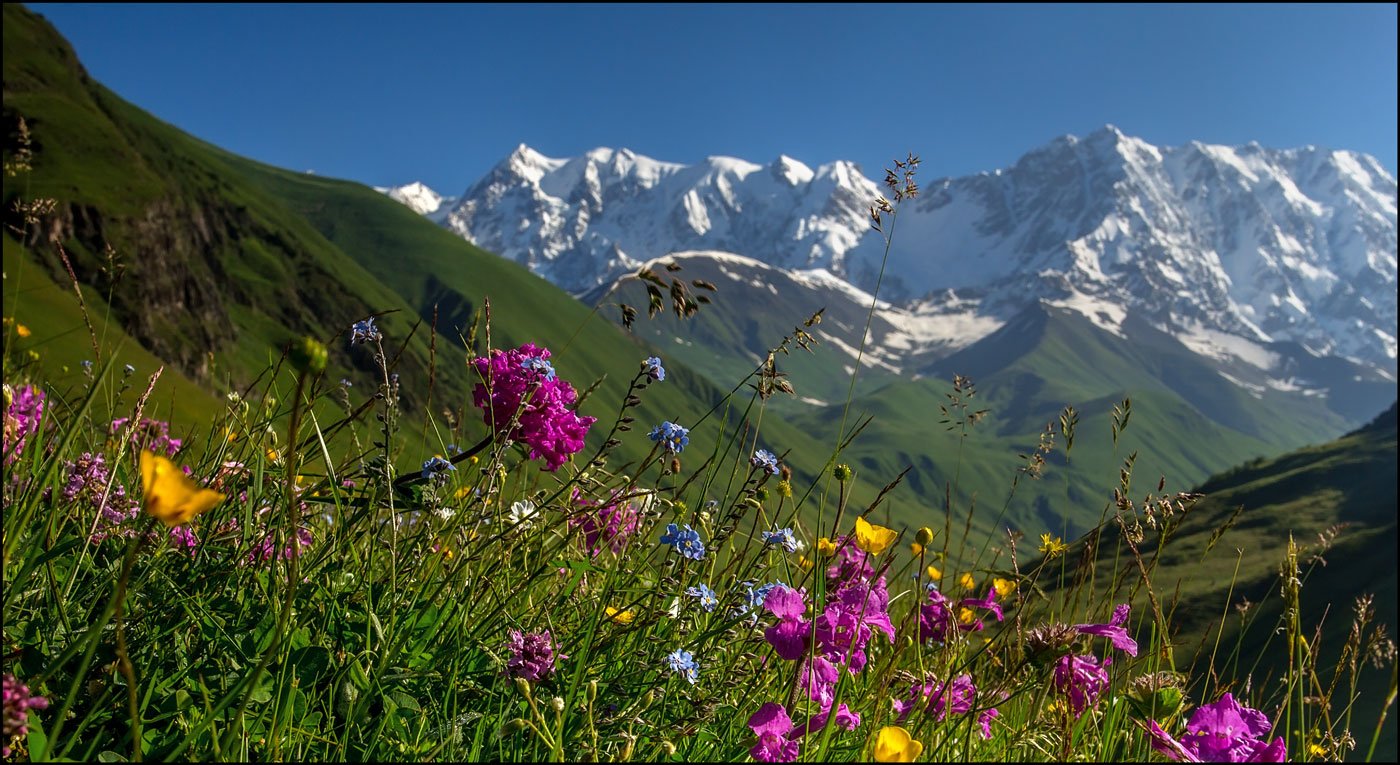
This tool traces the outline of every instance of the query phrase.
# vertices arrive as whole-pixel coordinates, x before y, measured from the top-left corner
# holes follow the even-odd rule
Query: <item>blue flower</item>
[[[382,337],[380,330],[374,326],[375,317],[372,316],[352,325],[352,334],[350,340],[351,346],[364,342],[379,341]]]
[[[353,382],[347,378],[342,378],[340,381],[340,385],[345,388],[353,387]]]
[[[451,470],[455,471],[456,466],[439,456],[435,456],[423,462],[422,471],[422,476],[424,479],[437,478],[446,479],[445,472]]]
[[[757,467],[761,467],[770,475],[776,475],[779,471],[778,458],[771,452],[764,449],[757,449],[751,459],[751,464]]]
[[[749,613],[751,622],[756,622],[767,596],[776,586],[788,586],[779,580],[754,588],[754,582],[743,582],[747,590],[746,603],[741,603],[734,613],[735,616],[741,616]]]
[[[545,380],[550,381],[556,379],[556,373],[551,363],[546,359],[541,356],[526,357],[521,363],[523,369],[535,371],[543,376]]]
[[[125,375],[129,375],[133,374],[136,370],[134,366],[128,363],[124,365],[123,370]]]
[[[685,525],[682,529],[672,522],[660,539],[660,543],[672,546],[675,551],[692,560],[701,560],[704,556],[705,548],[698,532],[694,531],[689,525]]]
[[[689,442],[688,429],[665,420],[661,425],[656,426],[649,435],[650,439],[661,444],[669,453],[680,453]]]
[[[686,589],[685,594],[699,599],[699,605],[708,613],[713,612],[718,604],[718,598],[712,589],[704,583]]]
[[[664,381],[665,377],[665,370],[659,357],[649,357],[643,363],[646,375],[656,381]]]
[[[771,531],[763,532],[762,537],[765,545],[781,545],[788,553],[795,553],[798,549],[798,542],[791,528],[784,528]]]
[[[682,649],[677,649],[667,656],[667,663],[672,672],[681,674],[683,678],[693,685],[698,677],[698,665],[690,652]]]

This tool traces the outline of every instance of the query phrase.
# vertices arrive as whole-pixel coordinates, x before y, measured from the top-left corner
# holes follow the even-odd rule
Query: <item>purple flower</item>
[[[922,703],[925,707],[925,712],[937,721],[944,721],[949,714],[969,714],[974,707],[978,691],[969,674],[963,674],[943,684],[930,677],[925,683],[912,685],[908,700],[896,700],[893,705],[899,722],[903,722]],[[1000,713],[993,707],[979,713],[977,721],[982,730],[983,739],[991,739],[990,727],[991,721]]]
[[[42,390],[34,386],[26,385],[14,388],[11,403],[4,413],[3,432],[3,446],[4,460],[7,465],[19,456],[23,449],[28,437],[38,431],[42,419],[46,396]]]
[[[830,711],[824,711],[811,717],[808,721],[797,728],[792,735],[794,739],[823,730],[832,715]],[[842,703],[837,708],[834,714],[834,719],[836,724],[848,731],[853,730],[861,724],[861,715],[850,710],[847,704]]]
[[[169,423],[162,421],[143,418],[134,426],[131,444],[135,451],[148,450],[172,458],[182,447],[182,440],[169,437]],[[123,417],[111,421],[110,433],[115,436],[130,422],[130,418]]]
[[[1097,657],[1091,655],[1063,656],[1054,664],[1053,683],[1055,689],[1067,696],[1069,705],[1076,718],[1095,704],[1102,693],[1110,683],[1106,668],[1111,664],[1111,658],[1105,658],[1100,665]]]
[[[788,738],[788,734],[793,731],[794,726],[784,706],[769,701],[750,717],[747,724],[758,738],[757,743],[751,748],[750,753],[755,760],[762,762],[791,762],[796,760],[800,747],[798,742]]]
[[[11,675],[6,673],[0,681],[0,695],[3,695],[3,730],[0,739],[0,757],[10,757],[11,751],[7,745],[12,736],[22,736],[27,734],[28,711],[32,709],[46,709],[50,703],[45,697],[31,694],[30,689]]]
[[[580,416],[570,408],[578,398],[574,388],[567,382],[543,372],[542,363],[551,356],[548,350],[528,343],[512,351],[493,350],[490,358],[476,358],[472,363],[483,382],[476,385],[473,391],[473,404],[482,410],[485,423],[492,428],[497,437],[521,442],[531,447],[530,458],[545,460],[545,470],[553,472],[584,446],[584,438],[596,418]]]
[[[620,554],[641,525],[641,510],[637,503],[629,501],[619,501],[616,494],[609,503],[597,509],[572,518],[568,523],[582,528],[585,544],[592,556],[596,557],[605,549],[610,549],[615,554]],[[573,490],[573,501],[585,507],[595,503],[584,498],[577,488]]]
[[[1137,644],[1128,634],[1126,628],[1122,627],[1128,617],[1130,608],[1129,604],[1120,604],[1115,608],[1110,622],[1106,624],[1080,624],[1073,627],[1081,634],[1109,638],[1114,646],[1131,656],[1136,656],[1138,652]]]
[[[523,678],[529,682],[540,683],[555,671],[556,661],[569,658],[561,653],[556,657],[552,638],[548,630],[541,632],[523,633],[517,630],[510,630],[507,647],[511,652],[511,656],[507,663],[506,671],[509,676]]]
[[[779,618],[779,622],[765,631],[765,637],[781,658],[792,662],[801,658],[806,649],[811,623],[803,618],[806,608],[802,594],[794,589],[784,586],[776,586],[768,593],[762,606]]]
[[[1171,737],[1154,721],[1150,722],[1152,745],[1158,752],[1174,760],[1186,762],[1222,762],[1235,763],[1258,762],[1283,762],[1287,759],[1284,738],[1278,737],[1268,744],[1267,737],[1273,726],[1262,712],[1241,705],[1227,692],[1217,702],[1199,707],[1193,714],[1186,727],[1186,732],[1179,741]]]

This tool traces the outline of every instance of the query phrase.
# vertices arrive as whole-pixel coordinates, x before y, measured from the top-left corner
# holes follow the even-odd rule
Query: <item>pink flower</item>
[[[555,671],[556,660],[568,659],[566,655],[560,654],[556,657],[552,638],[548,630],[537,633],[524,633],[512,629],[509,633],[508,649],[513,653],[507,664],[507,674],[514,677],[520,677],[535,683],[541,682]]]
[[[1132,656],[1136,656],[1138,652],[1137,644],[1128,634],[1126,628],[1121,626],[1127,619],[1130,608],[1129,604],[1121,604],[1116,607],[1109,623],[1105,624],[1080,624],[1073,627],[1081,634],[1110,638],[1114,647]]]
[[[521,442],[531,447],[530,458],[544,460],[548,471],[554,471],[584,446],[584,438],[596,418],[580,416],[570,408],[577,398],[573,386],[557,377],[547,360],[551,352],[528,343],[512,351],[493,350],[490,358],[477,358],[472,362],[483,381],[473,389],[473,403],[483,411],[484,421],[498,437]]]
[[[802,618],[806,608],[801,592],[779,584],[766,595],[763,607],[779,618],[779,622],[766,630],[765,637],[782,659],[796,661],[802,657],[806,650],[809,635],[811,631],[811,622]]]
[[[750,717],[747,724],[758,738],[757,743],[751,748],[750,753],[755,760],[762,762],[791,762],[796,760],[800,747],[798,742],[788,738],[794,726],[784,706],[769,701]]]
[[[3,424],[3,446],[4,460],[7,465],[19,456],[23,449],[28,437],[38,431],[42,420],[46,397],[42,390],[34,386],[26,385],[14,389],[11,404],[4,413]]]
[[[1071,710],[1077,718],[1086,710],[1094,705],[1109,683],[1109,679],[1106,669],[1112,661],[1106,657],[1101,664],[1094,655],[1081,656],[1063,656],[1054,664],[1053,684],[1056,689],[1067,696]]]
[[[0,681],[0,692],[3,696],[3,729],[0,733],[0,757],[10,757],[11,751],[6,744],[14,736],[23,736],[27,734],[28,711],[32,709],[46,709],[50,703],[42,696],[32,695],[29,688],[17,680],[13,675],[5,674]]]
[[[1262,712],[1241,705],[1227,692],[1217,702],[1199,707],[1193,714],[1186,727],[1186,732],[1179,741],[1171,737],[1154,721],[1150,722],[1153,749],[1172,759],[1185,762],[1221,762],[1236,763],[1259,762],[1285,762],[1286,748],[1283,738],[1278,737],[1268,744],[1267,737],[1273,726]]]

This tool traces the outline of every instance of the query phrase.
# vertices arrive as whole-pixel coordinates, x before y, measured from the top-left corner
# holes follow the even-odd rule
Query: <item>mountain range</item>
[[[861,362],[874,370],[909,376],[928,374],[934,363],[991,335],[1026,309],[1038,306],[1081,314],[1108,333],[1127,338],[1126,324],[1170,335],[1223,378],[1258,397],[1275,391],[1304,393],[1325,401],[1356,425],[1393,401],[1396,370],[1396,180],[1372,156],[1313,147],[1275,151],[1258,145],[1155,147],[1110,125],[1083,138],[1063,136],[1025,155],[1010,168],[930,182],[900,210],[887,257],[884,237],[870,227],[869,207],[884,189],[849,161],[810,167],[785,155],[766,165],[718,156],[690,166],[653,160],[624,149],[597,149],[570,159],[552,159],[522,145],[451,202],[418,183],[390,190],[464,238],[518,262],[585,300],[597,301],[638,267],[679,253],[692,263],[708,259],[726,281],[775,291],[788,282],[826,293],[820,304],[857,317],[869,309],[877,280],[880,298]],[[824,326],[821,334],[855,357],[862,332]],[[1357,385],[1376,392],[1355,398]]]

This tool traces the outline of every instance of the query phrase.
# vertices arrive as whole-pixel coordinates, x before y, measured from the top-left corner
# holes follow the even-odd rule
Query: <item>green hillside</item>
[[[46,22],[19,5],[4,6],[4,109],[7,163],[21,151],[20,121],[27,128],[31,169],[5,178],[5,311],[36,332],[23,346],[36,349],[44,378],[77,380],[78,363],[93,352],[56,243],[67,253],[106,347],[129,336],[123,351],[143,375],[159,362],[169,365],[153,401],[180,403],[157,412],[189,428],[207,424],[229,390],[242,390],[277,361],[288,340],[306,334],[325,341],[330,351],[327,381],[348,378],[356,404],[377,390],[377,371],[369,351],[348,347],[348,327],[371,313],[379,314],[391,356],[404,344],[395,370],[400,376],[405,429],[415,445],[404,459],[440,450],[450,438],[424,436],[424,423],[448,410],[464,421],[474,420],[462,334],[490,298],[490,337],[494,348],[535,342],[552,348],[556,367],[580,390],[602,381],[581,409],[609,425],[641,359],[657,353],[523,268],[474,247],[363,185],[283,171],[241,158],[198,140],[127,103],[88,77],[71,48]],[[691,423],[724,395],[717,387],[666,359],[673,371],[665,384],[650,387],[636,411],[637,430],[624,440],[622,455],[640,455],[650,447],[644,432],[662,418]],[[53,198],[56,208],[36,224],[15,213],[16,202]],[[764,427],[781,436],[785,425],[774,420]],[[600,443],[606,430],[599,426],[590,436]]]

